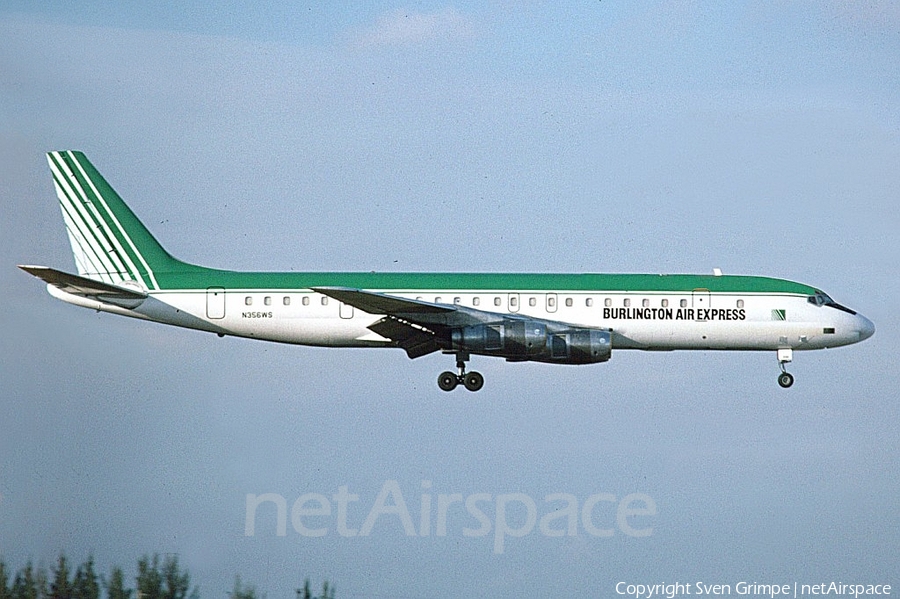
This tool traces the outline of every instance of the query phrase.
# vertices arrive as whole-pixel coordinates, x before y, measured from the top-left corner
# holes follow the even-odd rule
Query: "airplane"
[[[874,335],[875,326],[868,318],[836,302],[822,290],[800,283],[771,277],[723,275],[718,268],[711,274],[558,274],[294,272],[242,272],[213,269],[182,262],[168,253],[80,151],[53,151],[47,157],[78,275],[43,266],[19,265],[21,269],[44,281],[52,297],[90,309],[228,336],[321,347],[401,348],[413,359],[439,351],[456,357],[456,370],[439,374],[438,387],[448,392],[460,385],[473,392],[483,388],[484,376],[465,367],[472,355],[501,357],[512,363],[530,361],[554,364],[593,364],[609,361],[613,350],[737,350],[774,352],[780,369],[777,381],[782,388],[791,387],[795,378],[785,370],[795,351],[830,348],[857,343]]]

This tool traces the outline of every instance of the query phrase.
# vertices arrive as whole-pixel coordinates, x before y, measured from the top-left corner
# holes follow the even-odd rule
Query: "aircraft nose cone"
[[[867,318],[861,315],[858,315],[859,325],[858,323],[858,328],[860,339],[860,341],[867,339],[873,335],[875,331],[875,326],[873,322]]]

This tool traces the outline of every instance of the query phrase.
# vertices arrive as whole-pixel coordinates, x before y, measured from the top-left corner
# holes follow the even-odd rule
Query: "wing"
[[[393,341],[395,345],[405,350],[410,358],[415,358],[450,347],[450,329],[495,321],[499,318],[510,318],[514,315],[500,315],[451,304],[438,304],[356,289],[340,287],[313,287],[314,291],[329,296],[366,313],[385,316],[368,327],[372,331]]]
[[[392,341],[394,346],[403,348],[411,359],[440,350],[457,351],[460,338],[465,338],[467,333],[457,329],[471,327],[472,352],[498,356],[513,361],[529,360],[571,363],[589,363],[608,360],[612,331],[516,314],[484,311],[455,304],[440,304],[404,298],[386,294],[343,287],[313,287],[314,291],[336,299],[369,314],[383,316],[367,328]],[[506,334],[511,345],[508,351],[497,346],[488,348],[485,335],[490,330],[497,336]],[[570,353],[570,342],[576,345],[576,356]],[[531,331],[534,346],[525,340]],[[477,341],[478,337],[484,337],[481,347]],[[525,347],[536,348],[529,354]],[[552,353],[560,349],[566,355]],[[602,338],[602,345],[593,345]],[[548,349],[551,342],[556,349]]]
[[[103,282],[42,266],[19,265],[20,269],[44,281],[50,285],[66,293],[124,306],[131,308],[140,304],[148,296],[145,292]]]
[[[314,291],[338,300],[370,314],[385,314],[400,313],[426,315],[440,315],[456,312],[459,307],[452,305],[438,304],[417,300],[412,300],[384,294],[343,287],[313,287]]]

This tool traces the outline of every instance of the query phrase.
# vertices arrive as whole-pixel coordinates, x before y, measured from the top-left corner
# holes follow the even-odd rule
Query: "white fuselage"
[[[374,290],[388,295],[442,304],[455,304],[498,313],[498,317],[510,313],[567,323],[576,326],[612,329],[614,349],[674,350],[683,349],[745,350],[816,349],[853,344],[870,336],[875,328],[865,317],[828,306],[816,305],[806,295],[788,294],[684,292],[562,291],[555,292],[443,290],[430,291]],[[131,309],[71,295],[49,286],[51,294],[67,302],[93,309],[221,334],[303,345],[339,347],[375,347],[391,343],[367,328],[383,316],[364,312],[311,290],[200,290],[153,291],[139,307]]]

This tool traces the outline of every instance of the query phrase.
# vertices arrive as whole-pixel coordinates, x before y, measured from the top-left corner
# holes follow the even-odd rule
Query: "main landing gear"
[[[457,354],[457,373],[446,371],[440,374],[438,378],[438,384],[441,389],[448,392],[454,390],[459,384],[463,384],[466,389],[473,392],[480,390],[484,384],[484,377],[478,372],[472,372],[466,373],[465,366],[465,362],[470,358],[467,353],[461,352]]]
[[[779,365],[781,369],[781,373],[778,377],[778,384],[783,388],[788,388],[792,386],[794,382],[794,377],[789,373],[786,370],[785,364],[792,362],[792,349],[789,348],[785,349],[779,349],[777,354]]]

